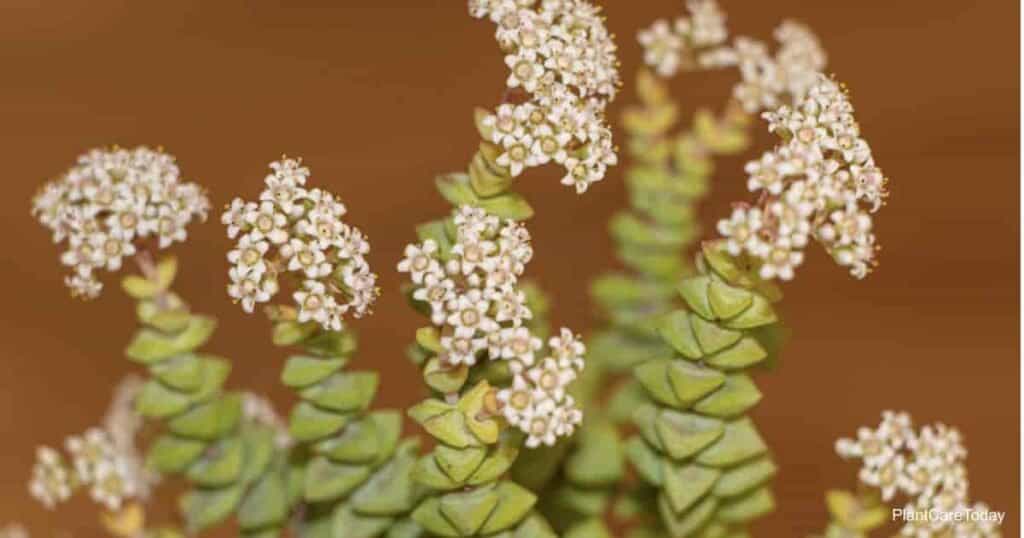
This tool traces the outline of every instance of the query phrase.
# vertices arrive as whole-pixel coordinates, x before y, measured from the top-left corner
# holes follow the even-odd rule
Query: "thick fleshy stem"
[[[407,517],[419,496],[419,488],[411,481],[411,470],[416,460],[418,439],[401,439],[401,414],[392,410],[368,411],[379,385],[376,372],[345,371],[345,366],[356,350],[356,338],[351,331],[326,331],[316,322],[298,323],[293,307],[272,307],[267,312],[274,322],[273,341],[276,345],[298,347],[302,353],[289,357],[282,373],[282,382],[296,392],[300,400],[292,409],[289,430],[297,444],[290,462],[296,470],[295,494],[303,504],[303,512],[298,523],[301,536],[372,538],[386,534],[405,536],[416,527]]]
[[[161,473],[182,476],[192,486],[180,501],[189,532],[194,533],[217,524],[236,514],[238,524],[245,536],[276,535],[292,510],[287,494],[287,458],[275,442],[276,432],[271,428],[245,419],[242,394],[222,390],[232,364],[228,360],[198,350],[211,336],[217,323],[213,318],[191,313],[185,303],[169,289],[175,276],[177,265],[173,256],[155,264],[148,253],[140,253],[136,259],[143,275],[129,275],[123,279],[123,289],[138,302],[136,311],[142,325],[125,351],[129,359],[147,368],[150,376],[136,399],[136,409],[143,417],[162,422],[163,429],[148,451],[147,464]]]
[[[450,365],[441,359],[440,335],[434,327],[426,326],[417,331],[416,343],[410,349],[410,356],[421,365],[425,382],[435,395],[410,409],[409,413],[437,442],[436,446],[419,460],[413,475],[416,481],[430,490],[412,513],[413,520],[432,535],[449,537],[494,536],[513,538],[542,538],[555,536],[548,523],[532,509],[538,497],[530,491],[505,477],[523,445],[523,435],[507,425],[502,417],[493,384],[507,382],[508,372],[487,362],[471,367]],[[491,137],[481,121],[487,112],[477,111],[477,125],[484,139],[465,172],[438,177],[437,186],[442,196],[456,207],[464,205],[476,206],[501,219],[523,220],[532,216],[533,210],[522,196],[510,191],[513,180],[508,170],[496,163],[500,150],[488,141]],[[446,256],[456,239],[455,228],[450,218],[422,224],[417,230],[421,240],[431,239],[436,242],[442,257]],[[544,311],[543,298],[535,288],[528,288],[528,302],[535,311]],[[534,325],[544,317],[536,316]]]

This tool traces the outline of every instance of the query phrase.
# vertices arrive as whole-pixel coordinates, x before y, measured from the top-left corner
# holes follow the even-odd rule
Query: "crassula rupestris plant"
[[[497,24],[496,37],[509,68],[505,98],[494,110],[478,110],[477,125],[482,141],[466,172],[439,177],[440,194],[456,207],[450,216],[418,227],[419,242],[409,245],[397,270],[408,273],[410,300],[431,322],[418,331],[411,351],[433,396],[412,408],[409,413],[436,441],[435,447],[419,461],[412,476],[429,491],[411,517],[433,536],[555,537],[549,522],[534,510],[536,495],[506,476],[521,449],[551,444],[572,434],[583,416],[566,388],[583,370],[585,347],[567,327],[548,339],[542,299],[534,287],[520,281],[533,254],[530,234],[521,222],[533,214],[525,198],[511,191],[515,179],[528,167],[554,163],[566,168],[562,183],[583,194],[617,160],[603,113],[619,86],[615,48],[596,7],[584,1],[501,2],[470,1],[470,14]]]
[[[425,432],[402,433],[402,411],[373,409],[380,375],[347,367],[357,350],[356,319],[367,317],[381,292],[368,262],[369,238],[344,220],[348,208],[300,159],[284,157],[270,164],[259,194],[232,200],[219,219],[233,244],[226,254],[227,297],[247,313],[262,312],[270,322],[269,343],[293,350],[281,367],[281,381],[296,397],[286,421],[257,394],[225,388],[232,362],[204,350],[217,324],[171,291],[179,263],[157,252],[187,239],[187,228],[210,212],[205,191],[183,180],[173,156],[146,148],[92,150],[33,200],[33,214],[66,248],[61,258],[72,294],[89,300],[102,294],[101,270],[116,271],[132,260],[139,270],[121,279],[141,325],[124,352],[147,377],[129,377],[118,387],[103,424],[66,440],[66,453],[40,447],[28,491],[50,509],[84,489],[100,506],[100,523],[109,534],[124,538],[177,538],[231,524],[247,537],[371,538],[468,537],[496,538],[739,538],[751,535],[751,523],[776,507],[771,485],[779,470],[748,412],[763,398],[750,376],[779,352],[778,282],[793,279],[811,242],[860,279],[877,264],[872,215],[886,201],[886,180],[862,137],[847,90],[825,74],[825,53],[809,28],[789,20],[775,28],[776,51],[755,39],[729,36],[721,9],[711,0],[690,0],[685,16],[640,31],[645,65],[635,79],[639,103],[627,107],[622,120],[630,162],[624,174],[629,204],[614,216],[609,227],[623,270],[598,276],[591,287],[601,326],[585,339],[571,329],[549,327],[549,298],[526,278],[535,240],[526,224],[534,209],[513,187],[533,166],[561,166],[561,183],[583,195],[610,174],[619,159],[605,111],[620,89],[617,49],[598,7],[585,0],[469,0],[469,15],[492,24],[508,71],[503,98],[474,113],[480,142],[465,171],[438,176],[436,189],[451,206],[420,226],[395,269],[407,279],[401,293],[424,320],[407,352],[422,375],[425,398],[405,412]],[[829,491],[826,538],[860,537],[883,528],[891,505],[906,514],[900,535],[921,537],[997,537],[999,518],[913,519],[918,513],[992,514],[969,497],[960,434],[940,424],[915,430],[906,414],[885,413],[881,425],[836,443],[840,456],[862,461],[857,493]],[[745,165],[742,179],[754,198],[736,205],[703,242],[695,207],[709,189],[717,157],[742,152],[759,117],[779,143]],[[681,108],[672,100],[666,79],[679,73],[733,68],[739,77],[721,111],[698,110],[690,127],[677,129]],[[180,519],[157,521],[149,507],[158,487],[170,482],[183,488]],[[0,536],[20,536],[20,527],[0,529]]]

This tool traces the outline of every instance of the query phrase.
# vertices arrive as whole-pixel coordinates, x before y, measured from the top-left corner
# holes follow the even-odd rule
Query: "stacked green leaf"
[[[492,388],[486,380],[482,380],[452,403],[436,398],[430,398],[411,408],[409,414],[438,442],[432,451],[417,462],[413,475],[417,482],[429,488],[431,492],[413,512],[412,518],[433,535],[449,537],[483,536],[534,537],[549,536],[548,524],[530,512],[537,499],[532,492],[503,477],[516,458],[523,440],[521,434],[504,427],[500,419],[488,414],[485,401]]]
[[[693,128],[678,134],[673,134],[678,118],[678,107],[670,99],[665,84],[647,70],[640,70],[637,83],[640,103],[626,110],[623,123],[629,138],[628,146],[633,160],[625,175],[630,207],[617,212],[611,221],[610,229],[620,260],[631,272],[610,274],[596,279],[592,287],[592,295],[609,322],[608,329],[594,335],[588,348],[595,363],[613,372],[625,372],[638,362],[667,355],[668,350],[656,335],[655,319],[679,304],[674,289],[679,278],[692,272],[688,252],[700,233],[696,204],[706,195],[715,156],[738,153],[747,145],[745,130],[749,118],[732,104],[719,120],[703,109],[695,115]]]
[[[293,472],[292,495],[304,504],[304,512],[299,531],[301,536],[312,538],[371,538],[375,537],[406,538],[421,536],[422,530],[406,517],[416,504],[421,489],[412,482],[411,473],[417,457],[418,440],[401,440],[401,414],[392,410],[368,411],[378,388],[378,375],[373,372],[349,371],[344,368],[356,348],[356,340],[350,332],[325,331],[315,322],[280,321],[275,324],[273,338],[275,345],[300,347],[303,352],[288,359],[282,374],[282,383],[295,390],[300,399],[291,412],[289,430],[299,447],[291,461]]]
[[[540,495],[544,501],[543,510],[564,538],[609,538],[614,535],[606,523],[604,515],[610,507],[625,475],[625,446],[614,424],[600,413],[588,416],[575,436],[554,447],[554,452],[568,452],[552,454],[547,451],[540,451],[533,460],[517,469],[516,477],[520,475],[528,476],[534,469],[560,464],[558,480],[551,480]],[[544,480],[543,475],[537,475],[533,481]]]
[[[246,536],[277,536],[290,511],[291,501],[287,493],[287,461],[275,443],[275,433],[271,428],[243,421],[241,394],[222,391],[231,366],[228,360],[198,350],[211,337],[216,325],[215,319],[191,313],[185,303],[169,290],[176,271],[176,260],[168,258],[149,270],[145,276],[128,276],[123,281],[124,290],[138,301],[137,314],[142,325],[125,351],[128,358],[148,368],[150,376],[136,400],[136,409],[143,417],[163,421],[163,430],[150,448],[147,457],[148,465],[165,474],[179,475],[188,480],[191,489],[180,499],[189,532],[196,532],[221,522],[237,513],[238,524]]]
[[[766,360],[773,349],[777,318],[771,302],[778,299],[777,291],[761,282],[715,243],[704,245],[696,276],[683,279],[677,290],[687,306],[662,316],[658,333],[672,349],[673,356],[648,360],[634,367],[634,376],[646,391],[650,401],[634,410],[633,421],[640,433],[628,441],[628,457],[643,480],[658,489],[657,505],[664,527],[673,538],[747,536],[742,530],[747,522],[774,509],[774,499],[767,484],[777,470],[762,438],[746,413],[761,400],[761,394],[747,372],[750,368]]]
[[[613,425],[627,422],[644,397],[639,386],[624,375],[635,365],[656,359],[670,359],[674,352],[657,333],[657,320],[680,304],[674,288],[681,277],[692,272],[688,253],[700,232],[696,204],[706,195],[715,156],[737,153],[747,145],[745,130],[750,119],[732,103],[720,119],[703,110],[696,114],[692,128],[675,134],[679,116],[677,105],[671,101],[666,85],[649,71],[640,70],[637,83],[639,103],[626,109],[623,124],[629,137],[628,146],[632,161],[625,175],[629,205],[611,219],[610,230],[620,260],[629,271],[604,275],[593,282],[591,293],[609,323],[606,328],[593,334],[588,343],[588,367],[573,390],[585,405],[586,418],[560,476],[553,486],[565,510],[550,513],[577,524],[569,529],[581,528],[580,536],[609,534],[600,522],[622,474],[624,447]],[[592,442],[600,442],[601,466],[574,465],[578,461],[594,461]],[[611,384],[612,390],[606,405],[597,405],[595,401]]]

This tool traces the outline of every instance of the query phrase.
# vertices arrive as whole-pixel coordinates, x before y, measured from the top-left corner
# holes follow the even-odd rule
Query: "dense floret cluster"
[[[497,162],[508,169],[514,178],[526,168],[553,162],[562,165],[567,171],[561,182],[583,193],[593,183],[602,179],[608,167],[618,162],[605,112],[608,103],[614,98],[620,83],[616,53],[617,48],[606,28],[599,8],[583,0],[470,0],[469,9],[471,16],[490,19],[498,26],[495,35],[510,71],[506,82],[509,96],[520,95],[522,99],[502,104],[483,121],[491,130],[491,142],[503,148]]]
[[[98,270],[118,271],[125,258],[136,254],[136,241],[154,237],[161,249],[186,239],[186,227],[195,220],[205,220],[209,206],[206,196],[196,184],[180,182],[180,172],[173,156],[144,147],[129,150],[120,148],[94,149],[79,157],[78,162],[59,179],[46,184],[34,198],[32,212],[41,223],[52,231],[54,243],[67,242],[67,249],[61,256],[62,263],[74,271],[65,281],[74,296],[89,299],[97,297],[103,288],[96,274]]]
[[[308,189],[305,185],[311,171],[298,160],[284,158],[270,164],[271,172],[265,179],[266,188],[261,192],[258,202],[247,202],[239,198],[232,201],[222,216],[229,237],[237,240],[236,247],[227,254],[230,264],[228,294],[250,314],[257,304],[268,302],[279,291],[282,278],[289,277],[297,283],[293,296],[298,309],[297,316],[300,322],[315,321],[328,330],[342,330],[342,317],[350,314],[358,318],[365,314],[377,297],[376,275],[372,273],[365,257],[371,246],[360,230],[341,221],[347,209],[332,193],[316,188]]]
[[[510,220],[504,222],[476,207],[463,206],[455,213],[456,241],[444,258],[436,241],[430,239],[407,246],[404,259],[398,264],[398,271],[409,274],[414,287],[411,297],[430,306],[432,322],[441,328],[442,361],[449,366],[474,365],[482,358],[506,362],[513,377],[512,385],[499,391],[497,397],[506,420],[527,434],[527,445],[553,444],[558,436],[569,436],[582,419],[582,414],[565,388],[583,368],[585,348],[577,336],[564,327],[558,336],[550,338],[545,352],[544,343],[523,324],[533,316],[526,302],[526,294],[516,286],[533,254],[529,232],[523,225]]]

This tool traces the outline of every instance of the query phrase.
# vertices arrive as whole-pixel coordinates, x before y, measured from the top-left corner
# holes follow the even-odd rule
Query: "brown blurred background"
[[[68,300],[56,248],[29,215],[29,197],[43,180],[61,172],[86,148],[114,143],[162,145],[177,156],[187,177],[205,184],[217,209],[235,195],[256,196],[268,162],[284,153],[304,157],[313,170],[313,184],[337,191],[350,208],[350,221],[369,233],[384,293],[373,318],[356,323],[364,344],[357,364],[384,372],[379,405],[405,407],[421,398],[420,381],[402,351],[420,320],[401,299],[394,265],[415,224],[448,210],[431,188],[434,174],[463,168],[478,142],[470,120],[473,105],[493,106],[501,94],[506,71],[492,38],[493,26],[467,17],[463,1],[198,1],[166,2],[5,0],[0,7],[0,136],[7,168],[0,205],[5,241],[0,274],[4,307],[0,313],[4,373],[0,378],[0,523],[21,520],[38,536],[53,536],[60,528],[81,536],[99,535],[83,501],[52,515],[27,498],[25,485],[36,444],[55,444],[97,422],[116,380],[133,369],[120,355],[134,325],[129,303],[109,277],[108,293],[90,305]],[[784,314],[794,333],[778,370],[759,376],[766,397],[755,413],[781,464],[778,511],[758,526],[762,536],[796,536],[820,528],[825,520],[822,490],[853,485],[856,470],[833,455],[833,440],[877,419],[882,408],[909,409],[920,423],[942,420],[959,426],[967,438],[972,495],[1007,513],[1006,537],[1019,533],[1018,184],[1019,5],[1011,1],[724,2],[732,32],[766,38],[782,18],[797,17],[816,29],[830,55],[829,68],[851,87],[859,121],[892,185],[891,202],[877,219],[884,264],[867,281],[854,281],[817,251],[787,288]],[[531,223],[538,253],[529,271],[556,297],[555,320],[579,329],[589,327],[586,280],[613,265],[605,222],[624,201],[620,169],[581,198],[558,184],[555,169],[523,175],[520,185],[540,213]],[[227,239],[215,217],[174,250],[185,262],[178,289],[196,308],[223,320],[210,348],[235,359],[232,385],[268,392],[284,411],[292,402],[277,380],[285,353],[269,345],[266,322],[233,306],[225,295]],[[656,18],[681,13],[680,0],[602,2],[619,43],[626,85],[612,115],[634,99],[632,81],[640,56],[634,32]],[[673,85],[683,106],[719,105],[733,77],[680,76]],[[704,216],[710,224],[743,189],[740,158],[722,163]],[[771,139],[762,131],[757,144],[766,148]]]

